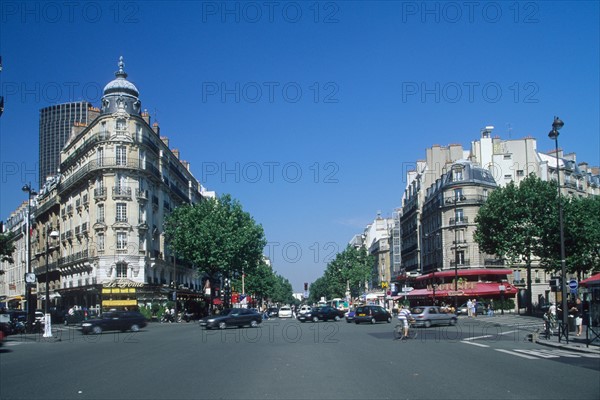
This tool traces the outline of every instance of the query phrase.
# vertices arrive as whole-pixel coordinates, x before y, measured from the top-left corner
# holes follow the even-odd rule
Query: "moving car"
[[[299,309],[298,314],[304,314],[311,311],[312,309],[312,307],[308,305],[302,305]]]
[[[136,332],[147,325],[145,317],[140,312],[124,311],[113,311],[109,312],[106,312],[100,317],[87,320],[81,324],[81,329],[83,334],[93,333],[98,335],[104,331],[117,330],[123,331],[131,330],[132,332]]]
[[[278,312],[278,317],[281,318],[291,318],[292,316],[292,311],[291,307],[287,306],[284,306],[280,308]]]
[[[433,325],[455,325],[457,321],[457,317],[454,313],[442,312],[438,306],[419,306],[411,308],[411,314],[415,321],[415,326],[423,326],[427,328]]]
[[[390,323],[392,320],[392,316],[387,310],[380,306],[372,305],[358,306],[355,311],[354,322],[359,325],[362,322],[369,322],[373,324],[377,322],[386,322]]]
[[[345,318],[348,323],[350,323],[354,321],[355,315],[355,311],[354,309],[350,309],[345,315]]]
[[[267,311],[269,318],[276,317],[278,316],[279,309],[276,307],[269,307]]]
[[[233,308],[229,309],[224,309],[220,314],[206,317],[199,320],[199,324],[206,329],[210,329],[215,328],[224,329],[230,326],[241,327],[245,326],[256,327],[262,322],[262,315],[250,309],[240,308]]]
[[[302,322],[311,321],[313,322],[333,320],[338,321],[344,317],[345,313],[330,306],[322,306],[311,309],[311,311],[298,315],[297,319]]]

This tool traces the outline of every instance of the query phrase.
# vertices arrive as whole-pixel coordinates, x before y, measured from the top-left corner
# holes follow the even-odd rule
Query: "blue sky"
[[[4,68],[0,76],[6,111],[0,119],[0,219],[5,219],[24,199],[23,184],[37,179],[39,109],[55,103],[86,99],[98,105],[104,85],[114,78],[119,56],[123,56],[128,77],[139,88],[142,105],[159,121],[162,134],[167,135],[204,186],[219,193],[232,193],[264,228],[275,270],[290,279],[296,291],[320,276],[327,261],[380,212],[387,217],[401,203],[406,171],[433,144],[459,143],[467,148],[485,125],[495,125],[494,133],[504,138],[536,137],[541,152],[554,148],[547,135],[555,114],[565,121],[559,146],[592,165],[600,165],[599,2],[333,2],[35,2],[5,1],[0,4],[0,50]]]

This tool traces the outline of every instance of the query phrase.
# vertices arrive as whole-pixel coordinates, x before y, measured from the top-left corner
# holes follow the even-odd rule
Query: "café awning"
[[[579,284],[583,286],[596,285],[600,285],[600,273],[596,273],[598,274],[593,275],[586,279],[580,281]]]
[[[514,295],[518,292],[517,288],[509,284],[505,283],[501,285],[499,283],[475,282],[465,287],[459,287],[458,290],[435,290],[435,298],[450,297],[475,297],[498,296],[503,293],[506,295]],[[434,296],[433,290],[425,288],[426,289],[416,289],[407,294],[408,297],[417,298],[417,297],[424,298],[433,298]],[[500,291],[500,286],[504,286],[504,290]]]

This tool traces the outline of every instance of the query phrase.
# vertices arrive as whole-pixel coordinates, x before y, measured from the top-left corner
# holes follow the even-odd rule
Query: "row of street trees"
[[[344,298],[348,287],[350,291],[350,294],[353,298],[359,296],[363,289],[366,282],[370,280],[372,276],[375,263],[375,256],[369,255],[364,247],[358,248],[348,245],[345,250],[337,254],[335,259],[328,263],[323,275],[312,283],[310,287],[309,303],[314,303],[318,302],[322,296],[327,299],[338,298]]]
[[[532,313],[531,270],[532,263],[538,261],[541,268],[554,273],[561,269],[559,216],[559,200],[556,184],[542,180],[532,174],[522,181],[518,186],[513,182],[492,192],[485,203],[480,209],[475,221],[477,227],[475,238],[481,249],[489,254],[495,254],[513,264],[524,263],[527,269],[527,287],[528,311]],[[586,197],[560,196],[564,218],[564,231],[567,271],[581,278],[583,274],[600,269],[600,197],[596,196]]]
[[[193,264],[201,275],[206,274],[212,283],[227,278],[239,292],[242,288],[242,274],[245,278],[245,292],[254,294],[258,298],[279,302],[292,302],[292,285],[283,277],[273,272],[263,259],[263,252],[266,242],[263,227],[256,223],[249,213],[244,211],[239,201],[232,199],[230,195],[226,194],[216,199],[206,199],[196,204],[177,207],[167,218],[165,224],[165,231],[167,243],[177,256]]]

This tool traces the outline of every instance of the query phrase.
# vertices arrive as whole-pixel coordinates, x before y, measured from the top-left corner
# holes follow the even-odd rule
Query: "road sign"
[[[578,281],[575,279],[571,279],[568,284],[570,289],[572,290],[576,290],[578,287]]]

